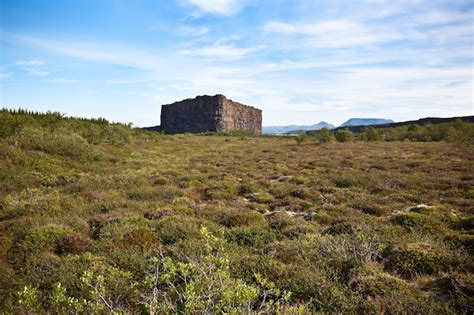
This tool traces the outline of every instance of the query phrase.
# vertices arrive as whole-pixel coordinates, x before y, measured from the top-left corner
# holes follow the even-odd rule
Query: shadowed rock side
[[[261,134],[262,128],[262,111],[256,108],[235,102],[222,95],[216,95],[214,96],[198,96],[193,99],[189,99],[162,106],[161,115],[161,124],[160,129],[168,134],[187,133],[195,133],[211,131],[224,131],[224,132],[236,130],[252,132],[256,134]]]

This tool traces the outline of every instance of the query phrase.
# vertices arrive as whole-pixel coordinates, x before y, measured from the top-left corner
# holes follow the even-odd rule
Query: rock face
[[[161,113],[161,130],[168,134],[187,133],[195,133],[211,131],[229,131],[238,130],[251,132],[255,134],[261,134],[262,128],[262,111],[256,108],[235,102],[222,95],[216,95],[214,96],[198,96],[193,99],[189,99],[162,106]]]

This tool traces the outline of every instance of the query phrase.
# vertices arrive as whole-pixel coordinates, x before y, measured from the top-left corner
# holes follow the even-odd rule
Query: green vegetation
[[[346,129],[343,129],[336,131],[335,134],[334,133],[336,140],[339,142],[348,142],[352,140],[353,138],[353,134],[350,130]]]
[[[374,128],[372,127],[368,127],[370,128],[365,129],[362,137],[365,141],[370,142],[374,141],[378,141],[382,140],[382,138],[378,131]]]
[[[470,314],[474,306],[474,215],[474,193],[472,125],[460,122],[434,126],[370,129],[336,143],[330,130],[323,130],[298,144],[293,137],[256,137],[242,133],[231,133],[170,136],[97,120],[66,118],[56,113],[42,114],[2,110],[0,115],[0,310],[6,313],[206,313],[277,313],[284,314],[337,313]]]
[[[302,132],[301,132],[297,135],[296,135],[295,139],[298,145],[301,145],[306,139],[306,133]]]
[[[315,137],[318,142],[322,144],[327,143],[329,143],[333,141],[334,137],[333,133],[327,128],[321,128],[315,135]]]
[[[323,143],[331,142],[334,136],[338,142],[348,142],[352,140],[357,140],[369,142],[384,141],[399,141],[426,142],[436,142],[443,141],[459,145],[468,143],[473,145],[474,141],[474,124],[467,122],[458,119],[458,120],[448,123],[434,124],[430,124],[422,126],[414,125],[385,128],[382,126],[365,128],[362,132],[354,133],[347,129],[343,129],[332,131],[325,128],[317,131],[309,131],[308,134],[314,138],[316,142]]]

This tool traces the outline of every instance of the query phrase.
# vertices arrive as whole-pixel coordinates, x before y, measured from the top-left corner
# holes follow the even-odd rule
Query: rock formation
[[[216,95],[214,96],[198,96],[193,99],[189,99],[162,106],[161,113],[161,124],[160,129],[168,134],[187,133],[195,133],[211,131],[222,131],[224,132],[236,130],[251,132],[255,134],[261,134],[262,128],[262,110],[253,107],[235,102],[222,95]]]

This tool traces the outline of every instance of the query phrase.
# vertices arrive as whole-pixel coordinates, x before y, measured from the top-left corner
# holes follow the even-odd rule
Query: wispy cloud
[[[44,62],[39,60],[20,60],[15,62],[15,65],[20,66],[39,66],[44,65]]]
[[[407,34],[401,34],[398,30],[379,25],[368,25],[348,20],[339,19],[337,20],[329,20],[313,23],[291,23],[275,21],[271,21],[265,24],[263,28],[266,33],[274,33],[288,35],[296,35],[305,36],[310,39],[305,42],[317,47],[349,47],[363,45],[404,38],[407,39]]]
[[[199,47],[201,48],[195,48],[183,50],[179,53],[183,55],[200,56],[212,58],[225,58],[238,59],[246,57],[253,53],[260,51],[265,48],[263,46],[243,48],[236,47],[231,44],[214,44],[214,45]]]
[[[47,71],[41,69],[41,66],[43,66],[46,64],[42,61],[32,59],[34,60],[23,60],[17,61],[14,63],[20,70],[24,71],[27,75],[32,76],[38,76],[36,77],[47,76],[51,74]]]
[[[28,75],[33,76],[37,76],[41,77],[42,76],[46,76],[50,75],[50,72],[42,70],[35,68],[30,68],[22,67],[21,70],[25,71]]]
[[[356,29],[360,32],[361,27],[356,23],[345,20],[331,20],[322,22],[306,24],[302,23],[288,23],[273,21],[269,22],[265,25],[264,30],[268,32],[273,32],[285,34],[293,34],[316,35],[322,35],[328,33],[336,33],[352,31]]]
[[[242,8],[245,2],[241,0],[185,0],[185,4],[186,3],[191,6],[196,8],[200,11],[204,13],[216,14],[217,15],[230,16],[235,14],[239,12]]]
[[[48,82],[59,83],[74,83],[80,81],[76,79],[59,78],[52,78],[47,80]]]
[[[202,26],[194,26],[187,25],[177,28],[177,34],[181,36],[201,36],[209,32],[210,30],[210,28]]]
[[[85,61],[95,61],[148,70],[158,69],[163,63],[160,59],[143,50],[136,50],[116,44],[112,44],[87,42],[83,42],[55,39],[19,34],[3,32],[2,35],[8,41],[53,53],[81,59]]]

